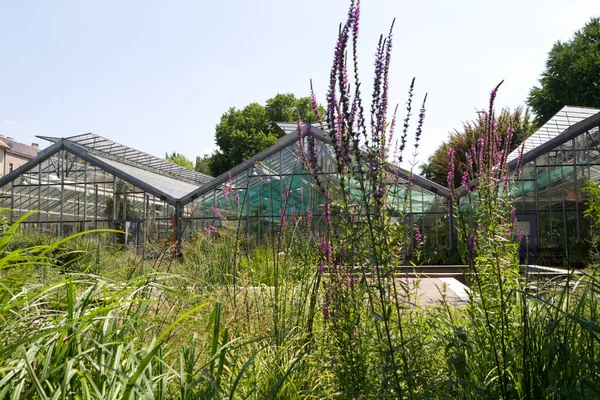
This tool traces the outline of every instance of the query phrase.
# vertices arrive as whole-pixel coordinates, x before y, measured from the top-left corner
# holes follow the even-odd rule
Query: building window
[[[9,163],[8,166],[8,171],[9,173],[13,171],[14,167],[13,163]]]

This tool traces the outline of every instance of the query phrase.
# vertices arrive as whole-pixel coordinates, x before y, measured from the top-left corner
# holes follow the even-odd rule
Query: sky
[[[318,0],[140,1],[0,1],[0,133],[25,143],[38,142],[43,148],[49,145],[35,135],[64,137],[92,132],[160,157],[174,150],[192,159],[214,148],[214,130],[222,114],[232,107],[242,108],[252,102],[263,103],[278,93],[292,93],[300,97],[309,95],[309,79],[313,79],[317,96],[323,104],[339,23],[345,20],[349,0]],[[593,16],[600,16],[600,0],[506,0],[502,1],[478,0],[363,0],[359,44],[359,60],[364,92],[370,92],[376,43],[381,33],[387,33],[392,19],[396,18],[390,77],[390,102],[402,108],[411,79],[416,77],[416,96],[419,101],[428,92],[427,112],[422,142],[416,162],[423,162],[452,131],[475,117],[475,111],[486,108],[491,88],[504,79],[497,101],[497,107],[524,105],[529,90],[537,84],[553,42],[567,40]]]

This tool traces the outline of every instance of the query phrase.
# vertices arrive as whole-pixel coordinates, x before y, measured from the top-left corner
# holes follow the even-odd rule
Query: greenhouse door
[[[539,247],[537,216],[535,212],[528,212],[526,213],[517,213],[516,217],[517,221],[518,229],[523,232],[523,237],[521,241],[521,245],[526,245],[528,240],[529,247]]]

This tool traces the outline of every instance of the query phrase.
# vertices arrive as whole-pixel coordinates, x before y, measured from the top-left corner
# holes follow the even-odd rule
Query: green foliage
[[[565,105],[593,107],[600,107],[600,17],[594,17],[583,28],[577,31],[571,39],[565,42],[557,41],[549,52],[545,71],[541,74],[540,85],[531,89],[527,102],[536,116],[535,122],[539,127],[549,119]]]
[[[452,147],[455,153],[454,176],[454,184],[457,188],[461,183],[462,172],[469,169],[466,155],[476,144],[478,139],[483,138],[485,133],[485,116],[479,112],[477,118],[472,121],[463,123],[463,127],[459,130],[455,130],[450,134],[447,142],[443,142],[421,167],[421,173],[425,178],[447,187],[447,177],[450,166],[448,152]],[[509,149],[511,151],[519,147],[523,140],[534,132],[534,126],[531,120],[528,110],[518,107],[511,111],[509,108],[503,108],[497,118],[497,129],[504,141],[509,127],[514,130]]]
[[[267,118],[266,108],[258,103],[251,103],[241,110],[231,107],[221,118],[220,122],[216,127],[215,142],[220,149],[214,154],[213,165],[213,175],[217,176],[239,164],[252,156],[276,143],[281,133],[271,127],[271,122]]]
[[[197,156],[194,168],[197,172],[210,176],[211,176],[212,172],[212,165],[213,155],[209,155],[207,154],[203,156]]]
[[[0,236],[1,236],[9,229],[10,225],[10,221],[7,216],[3,213],[1,211],[3,210],[0,210]]]
[[[441,246],[437,246],[432,248],[425,248],[421,250],[419,260],[422,265],[461,265],[463,262],[459,253],[455,250],[448,247]]]
[[[166,153],[165,156],[165,160],[172,163],[180,166],[190,170],[195,170],[194,163],[185,156],[182,154],[175,152],[170,153],[172,154]]]
[[[276,96],[267,100],[265,106],[258,103],[251,103],[240,110],[233,107],[223,114],[220,121],[215,130],[215,142],[219,149],[211,156],[210,166],[213,177],[223,173],[276,143],[277,139],[281,137],[284,133],[273,123],[278,122],[296,122],[299,116],[303,121],[310,121],[312,117],[310,100],[306,97],[297,99],[293,94],[277,94]]]
[[[585,203],[586,208],[584,212],[584,217],[588,219],[590,223],[589,232],[589,239],[595,251],[600,250],[600,187],[598,183],[591,180],[588,180],[585,187],[581,189],[588,197]]]
[[[266,110],[266,118],[270,123],[279,122],[296,122],[299,118],[305,122],[314,122],[315,118],[312,111],[312,106],[309,97],[296,98],[294,94],[289,93],[285,94],[278,94],[274,97],[267,100],[265,108]]]

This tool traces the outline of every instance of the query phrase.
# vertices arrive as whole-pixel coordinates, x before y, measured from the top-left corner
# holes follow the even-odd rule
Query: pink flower
[[[415,241],[417,244],[417,245],[421,243],[422,239],[422,234],[420,232],[419,226],[417,225],[415,225]]]
[[[521,242],[523,238],[523,232],[522,228],[519,228],[518,236],[519,240],[519,242]]]

